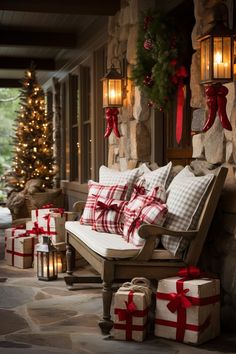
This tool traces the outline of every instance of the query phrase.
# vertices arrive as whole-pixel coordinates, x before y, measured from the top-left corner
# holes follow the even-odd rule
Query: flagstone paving
[[[103,336],[97,324],[102,312],[101,289],[100,284],[80,285],[79,290],[71,291],[67,290],[61,273],[58,280],[50,282],[38,281],[32,269],[19,269],[5,265],[5,260],[0,260],[0,354],[110,354],[133,353],[154,354],[199,354],[236,353],[236,334],[223,334],[218,338],[199,347],[191,346],[151,336],[142,343],[119,341],[114,340],[112,333],[108,336]],[[4,245],[4,231],[0,230],[0,255],[3,255]],[[85,268],[82,272],[92,271]]]

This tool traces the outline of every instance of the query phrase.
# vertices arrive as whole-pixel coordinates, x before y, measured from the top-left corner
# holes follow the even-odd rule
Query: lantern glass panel
[[[118,106],[122,105],[122,80],[113,79],[109,79],[108,86],[109,101],[109,105],[117,107]]]
[[[211,43],[210,38],[207,38],[201,42],[201,81],[206,81],[210,80],[211,76],[210,60],[211,50],[210,52]]]
[[[108,107],[108,79],[104,79],[103,82],[103,107]]]
[[[231,38],[229,37],[214,37],[213,42],[213,75],[214,79],[230,79],[231,77]]]

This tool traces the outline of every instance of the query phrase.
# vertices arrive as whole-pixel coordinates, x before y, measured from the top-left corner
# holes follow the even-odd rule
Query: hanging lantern
[[[37,276],[39,280],[44,280],[46,281],[53,280],[57,279],[58,270],[57,265],[58,260],[57,257],[57,252],[56,248],[52,245],[50,237],[46,236],[43,236],[43,242],[42,244],[38,244],[36,249],[37,253]]]
[[[108,73],[102,78],[103,86],[103,107],[105,108],[107,127],[104,136],[106,139],[110,135],[113,129],[115,135],[119,138],[120,136],[118,125],[118,116],[119,112],[118,107],[121,107],[123,104],[123,76],[118,72],[116,68],[112,65]]]
[[[122,75],[116,69],[113,64],[110,69],[107,73],[102,79],[103,85],[103,107],[105,108],[109,107],[111,108],[116,107],[121,107],[123,104],[123,79]]]
[[[200,44],[200,55],[201,75],[200,79],[202,84],[208,83],[212,83],[216,82],[224,83],[228,82],[233,81],[233,36],[231,30],[225,26],[222,20],[217,20],[216,24],[208,33],[203,36],[199,38]]]
[[[232,127],[227,115],[226,109],[227,101],[228,88],[221,84],[233,81],[233,33],[229,28],[225,26],[224,21],[226,21],[225,13],[227,13],[225,5],[219,4],[214,9],[216,24],[210,31],[199,39],[200,43],[200,56],[201,67],[200,71],[201,77],[201,83],[205,85],[206,102],[208,109],[208,115],[202,130],[202,132],[208,131],[212,126],[217,116],[218,116],[223,128],[231,131]]]

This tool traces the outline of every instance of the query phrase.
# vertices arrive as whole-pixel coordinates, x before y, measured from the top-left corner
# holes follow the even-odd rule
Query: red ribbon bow
[[[128,301],[125,301],[126,309],[118,309],[117,312],[119,320],[119,321],[123,321],[127,319],[128,316],[132,316],[132,313],[137,310],[137,308],[133,300],[133,298],[134,292],[131,290],[128,295]]]
[[[141,209],[139,213],[139,214],[132,222],[128,229],[128,241],[129,243],[130,236],[134,231],[137,228],[141,226],[142,222],[140,218]]]
[[[58,213],[62,215],[64,214],[65,210],[64,208],[53,208],[53,212],[56,213]]]
[[[107,125],[106,130],[104,136],[106,139],[111,133],[113,129],[115,134],[119,139],[120,137],[120,133],[118,127],[118,118],[119,110],[116,108],[106,108],[106,117]]]
[[[48,209],[53,208],[54,205],[52,204],[46,204],[41,207],[43,209]]]
[[[217,83],[219,84],[208,86],[206,87],[205,91],[207,98],[207,104],[209,111],[208,117],[206,122],[203,128],[203,132],[205,132],[210,129],[214,122],[216,117],[217,111],[222,127],[225,129],[232,131],[232,127],[230,122],[227,116],[226,110],[226,106],[227,102],[226,96],[228,93],[228,89],[220,83]]]
[[[102,202],[98,200],[96,205],[101,209],[102,209],[102,210],[98,217],[99,219],[105,212],[106,211],[113,210],[118,212],[120,209],[120,207],[116,204],[109,204],[111,205]]]
[[[45,233],[45,229],[44,231],[43,227],[39,227],[38,222],[34,222],[34,227],[30,230],[27,231],[28,233],[38,235]]]
[[[189,292],[189,289],[185,289],[177,293],[172,293],[168,294],[172,297],[172,299],[167,305],[168,309],[173,313],[178,309],[181,307],[185,309],[186,309],[192,306],[192,304],[190,300],[186,297],[186,293]]]
[[[204,275],[200,270],[198,267],[192,266],[188,266],[188,267],[180,269],[178,273],[178,276],[190,279],[196,279],[203,276]]]

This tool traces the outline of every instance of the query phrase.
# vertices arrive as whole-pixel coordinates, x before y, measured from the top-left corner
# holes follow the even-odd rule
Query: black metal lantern
[[[123,104],[123,78],[122,74],[118,72],[116,68],[115,68],[113,64],[110,69],[102,79],[103,85],[103,107],[106,108],[121,107]]]
[[[199,38],[200,43],[201,79],[201,83],[205,84],[217,82],[218,83],[224,83],[228,82],[233,81],[233,33],[229,28],[225,26],[222,20],[217,20],[216,25],[207,33],[203,36]]]
[[[57,252],[56,248],[52,245],[50,237],[46,236],[43,236],[43,242],[42,244],[38,244],[36,249],[37,253],[37,276],[39,280],[44,280],[46,281],[53,280],[57,279],[58,270],[57,263]]]

